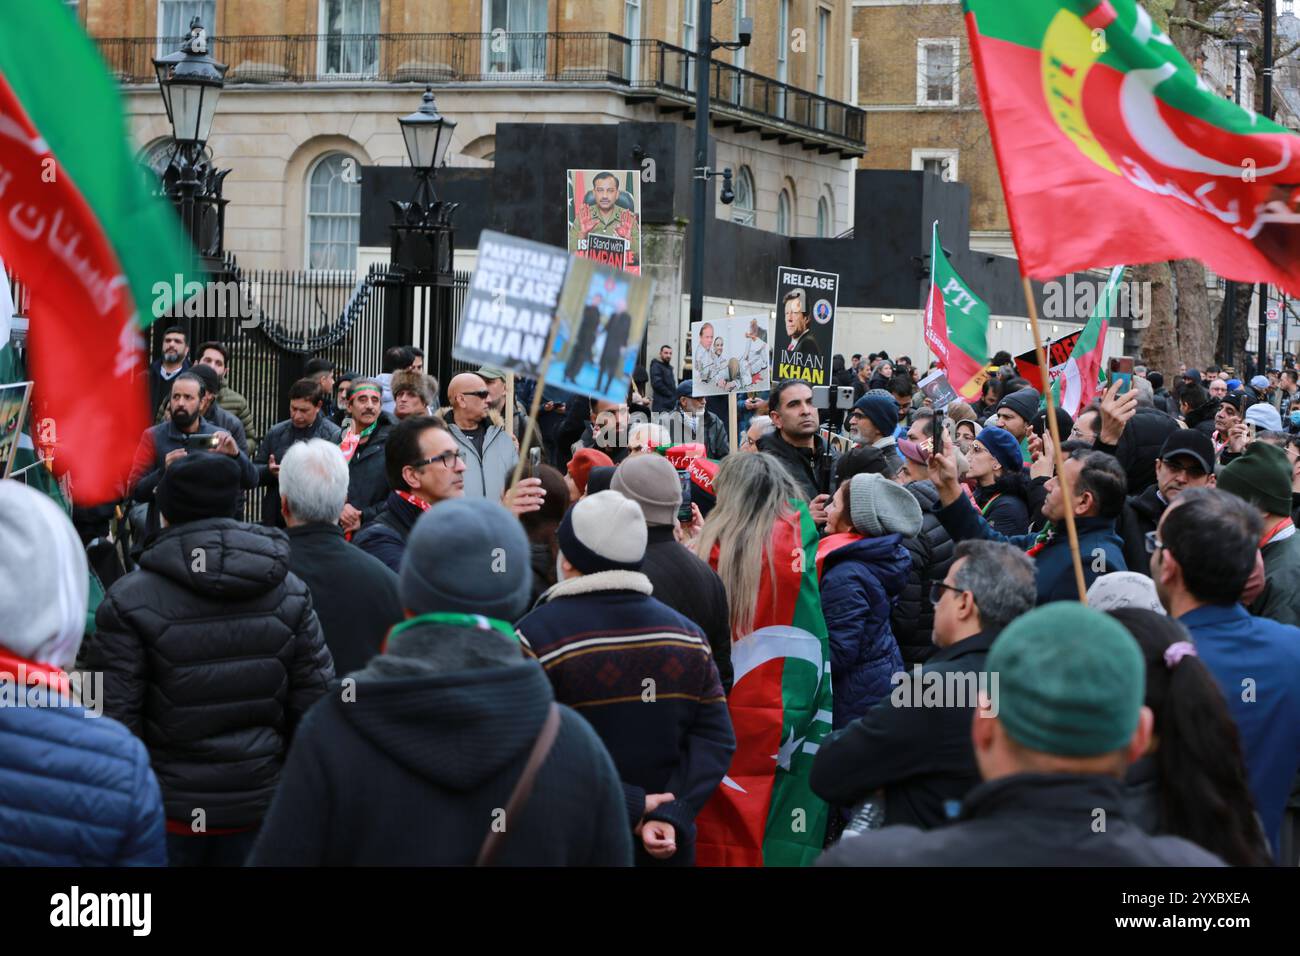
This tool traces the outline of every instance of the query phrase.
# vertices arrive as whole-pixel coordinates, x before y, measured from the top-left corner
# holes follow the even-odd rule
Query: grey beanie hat
[[[864,473],[853,476],[849,490],[850,517],[856,530],[867,537],[878,537],[893,533],[901,534],[905,538],[915,537],[923,526],[923,516],[919,503],[906,488],[878,474]]]
[[[399,591],[404,608],[416,615],[433,612],[480,614],[512,623],[527,610],[532,584],[529,542],[518,519],[499,503],[482,498],[453,498],[437,503],[418,519],[411,531],[401,565]]]
[[[1118,608],[1140,608],[1150,610],[1163,615],[1167,613],[1160,600],[1154,581],[1146,575],[1131,571],[1105,573],[1097,577],[1087,591],[1088,606],[1101,611],[1108,611]]]
[[[682,502],[682,486],[675,468],[667,459],[657,454],[631,456],[616,468],[610,488],[635,502],[641,507],[647,525],[654,526],[672,525],[676,523],[678,510]]]

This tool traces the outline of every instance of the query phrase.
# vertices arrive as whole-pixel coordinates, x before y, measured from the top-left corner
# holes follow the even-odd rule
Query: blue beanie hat
[[[891,396],[868,393],[858,400],[853,407],[867,417],[881,434],[885,436],[892,435],[899,422],[899,410],[897,402]]]
[[[1021,471],[1023,466],[1023,458],[1019,442],[1008,430],[996,426],[987,426],[975,438],[994,458],[1001,466],[1004,472],[1009,474]]]
[[[399,579],[399,595],[404,607],[416,615],[437,612],[480,614],[512,623],[527,610],[531,595],[532,579],[530,545],[519,520],[501,504],[487,499],[463,497],[445,500],[433,506],[417,520],[410,533],[401,564]]]

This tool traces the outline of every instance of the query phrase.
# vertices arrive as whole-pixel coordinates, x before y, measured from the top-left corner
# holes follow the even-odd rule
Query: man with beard
[[[1195,429],[1179,429],[1168,437],[1155,463],[1156,482],[1139,493],[1128,497],[1118,523],[1117,531],[1122,539],[1125,562],[1131,570],[1149,573],[1146,535],[1155,530],[1166,508],[1185,488],[1214,486],[1214,447],[1209,437]]]
[[[217,452],[238,459],[241,487],[248,490],[258,485],[258,473],[246,454],[239,448],[231,434],[203,418],[201,412],[204,389],[203,381],[193,372],[185,372],[175,377],[171,384],[171,396],[168,420],[145,430],[139,443],[128,479],[128,493],[139,505],[148,507],[146,513],[133,509],[132,520],[137,532],[136,550],[142,549],[145,537],[159,529],[158,513],[154,501],[154,492],[167,467],[187,454],[188,450]]]
[[[188,370],[191,364],[188,357],[188,337],[184,329],[179,326],[172,326],[164,331],[161,358],[149,366],[150,414],[162,404],[169,393],[171,384],[176,376]]]
[[[811,387],[799,381],[784,381],[775,384],[769,398],[770,417],[776,428],[758,441],[758,451],[777,457],[808,498],[815,523],[825,524],[825,505],[831,496],[822,492],[823,480],[821,464],[826,453],[825,445],[817,434],[819,424],[817,410],[813,404]]]
[[[340,523],[349,536],[382,511],[389,492],[383,449],[395,421],[381,410],[383,386],[375,379],[358,379],[353,382],[349,396],[350,428],[344,432],[339,445],[349,463],[350,478],[347,502],[344,506]]]

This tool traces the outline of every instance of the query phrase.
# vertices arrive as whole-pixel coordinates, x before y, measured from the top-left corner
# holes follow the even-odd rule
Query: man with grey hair
[[[978,703],[977,691],[988,692],[996,713],[997,675],[980,678],[990,646],[1006,625],[1035,606],[1037,591],[1035,568],[1031,559],[1013,545],[970,539],[960,543],[944,581],[933,584],[934,623],[933,640],[939,650],[923,665],[893,675],[894,692],[820,745],[812,770],[811,785],[815,793],[833,804],[851,807],[881,788],[884,792],[883,822],[887,824],[905,823],[928,830],[951,821],[963,796],[981,781],[971,742],[971,723]]]
[[[378,651],[390,627],[404,617],[398,594],[398,576],[375,557],[347,543],[338,522],[348,493],[349,469],[339,446],[319,438],[291,445],[279,467],[280,507],[290,541],[290,571],[307,583],[326,643],[334,659],[336,674],[341,677],[364,666]]]

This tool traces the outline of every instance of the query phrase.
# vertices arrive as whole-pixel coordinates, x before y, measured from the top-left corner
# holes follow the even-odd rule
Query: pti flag
[[[141,326],[172,305],[168,294],[155,298],[155,281],[169,288],[189,270],[189,247],[174,211],[148,192],[132,152],[117,88],[93,46],[62,3],[50,0],[0,4],[0,254],[22,279],[29,292],[31,371],[42,413],[56,421],[60,445],[55,467],[69,466],[78,503],[97,504],[119,496],[143,429],[148,425]],[[77,108],[69,110],[66,84],[51,82],[53,76],[76,77]]]
[[[1079,410],[1104,390],[1104,377],[1102,363],[1109,318],[1113,317],[1119,294],[1119,288],[1125,266],[1116,266],[1112,270],[1101,299],[1085,326],[1078,334],[1078,338],[1061,374],[1053,383],[1053,392],[1057,404],[1072,417],[1077,416]],[[1065,382],[1062,394],[1061,382]]]
[[[926,342],[947,374],[949,382],[963,399],[973,400],[979,397],[984,380],[989,376],[985,366],[988,354],[986,338],[989,319],[989,308],[967,285],[951,266],[940,243],[937,219],[933,225],[932,244],[932,284],[926,306],[924,336]]]
[[[1214,95],[1136,0],[963,0],[982,107],[989,121],[1017,249],[1024,273],[1041,280],[1097,266],[1191,258],[1232,280],[1268,282],[1300,295],[1300,136],[1244,107]]]
[[[776,523],[769,546],[772,563],[764,562],[752,632],[732,644],[733,686],[727,702],[738,744],[727,775],[697,818],[697,864],[705,866],[809,866],[822,850],[830,810],[812,791],[809,782],[814,755],[831,730],[832,704],[828,631],[822,614],[816,568],[818,534],[805,502],[791,501],[795,513]],[[716,569],[719,553],[716,545],[710,560]]]

